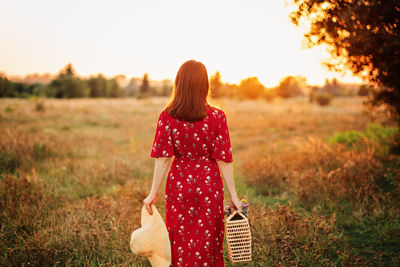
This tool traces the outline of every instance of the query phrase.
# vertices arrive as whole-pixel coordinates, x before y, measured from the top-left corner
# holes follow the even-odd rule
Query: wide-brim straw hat
[[[168,267],[171,263],[171,251],[170,242],[167,229],[165,224],[161,216],[155,206],[151,205],[153,213],[154,214],[150,215],[143,205],[141,212],[141,228],[137,229],[132,233],[130,243],[130,248],[136,255],[141,256],[146,256],[150,262],[153,267]]]

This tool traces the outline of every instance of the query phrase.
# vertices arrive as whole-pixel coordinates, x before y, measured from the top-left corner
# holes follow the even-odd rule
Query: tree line
[[[4,77],[0,77],[0,97],[20,97],[39,96],[53,98],[78,98],[89,97],[93,98],[102,97],[106,97],[115,98],[119,97],[132,96],[140,98],[154,96],[169,96],[172,89],[172,82],[168,80],[161,81],[157,86],[151,86],[148,74],[144,74],[143,79],[138,79],[132,78],[126,86],[121,86],[117,76],[113,78],[108,79],[101,74],[86,79],[79,77],[71,64],[67,64],[59,73],[56,77],[46,84],[39,83],[31,84],[20,82],[11,81]],[[309,95],[310,101],[318,100],[320,95],[324,95],[325,98],[331,98],[334,96],[350,96],[358,93],[353,89],[350,89],[339,83],[335,78],[331,82],[327,79],[323,87],[310,87],[306,82],[306,78],[299,76],[288,76],[282,79],[278,86],[271,88],[267,88],[259,81],[257,77],[251,77],[244,79],[238,84],[223,83],[221,79],[221,75],[219,71],[210,77],[210,84],[211,94],[213,98],[218,98],[223,97],[245,99],[255,99],[262,98],[268,101],[272,101],[275,97],[286,98]],[[368,94],[369,87],[362,85],[359,94],[364,95]]]
[[[326,78],[324,86],[311,86],[307,84],[305,77],[299,76],[287,76],[281,80],[278,86],[271,88],[267,88],[259,81],[257,77],[250,77],[242,80],[238,85],[234,84],[224,83],[221,80],[221,75],[218,70],[215,74],[210,77],[210,83],[211,93],[213,98],[226,97],[244,99],[263,99],[270,101],[278,97],[281,98],[288,98],[302,96],[308,96],[310,101],[311,102],[315,101],[319,102],[319,99],[324,98],[323,103],[329,102],[333,97],[348,96],[368,96],[372,90],[370,85],[366,84],[358,85],[347,85],[339,83],[335,78],[330,81]]]
[[[129,96],[135,96],[140,97],[160,95],[169,95],[173,87],[167,81],[163,81],[161,89],[151,86],[149,80],[147,72],[141,81],[133,78],[126,86],[122,87],[118,81],[118,76],[109,79],[101,74],[86,79],[79,77],[71,64],[67,64],[59,73],[58,75],[47,84],[39,83],[30,84],[19,81],[18,82],[9,80],[7,77],[0,75],[0,97],[16,97],[23,98],[33,96],[56,98],[81,98],[86,97],[95,98],[100,97],[113,98]]]

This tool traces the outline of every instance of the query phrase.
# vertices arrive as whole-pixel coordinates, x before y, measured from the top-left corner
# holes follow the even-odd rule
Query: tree
[[[241,81],[238,89],[238,93],[240,97],[255,99],[263,95],[265,90],[265,88],[263,84],[259,81],[257,77],[250,77]]]
[[[71,63],[69,63],[60,71],[60,75],[75,76],[76,74],[76,72]]]
[[[13,97],[14,95],[13,89],[12,87],[12,83],[5,77],[0,76],[0,97]]]
[[[82,80],[78,77],[75,77],[75,72],[71,64],[69,62],[61,71],[57,78],[51,81],[49,85],[47,85],[45,91],[47,96],[59,98],[68,98],[85,97],[89,95],[91,89],[87,85],[86,81]]]
[[[216,98],[223,96],[222,91],[221,92],[222,87],[221,76],[219,71],[218,71],[211,77],[210,78],[210,85],[211,95]]]
[[[149,74],[145,73],[142,81],[142,84],[140,88],[140,92],[142,95],[146,95],[149,94],[150,90],[149,79],[148,80],[148,75]]]
[[[124,95],[124,94],[116,79],[114,78],[107,81],[107,96],[115,98],[116,97],[120,97]]]
[[[400,126],[400,32],[399,28],[400,18],[400,0],[365,0],[361,1],[353,0],[292,0],[297,6],[297,10],[291,13],[290,17],[293,23],[305,28],[304,40],[307,47],[322,45],[326,47],[331,56],[326,64],[330,69],[338,71],[350,70],[355,74],[368,80],[375,85],[372,95],[371,103],[375,105],[386,104]]]
[[[296,77],[292,76],[287,76],[281,81],[279,85],[275,90],[277,95],[281,97],[286,98],[305,95],[304,94],[301,88],[305,83],[305,78],[300,76]]]
[[[88,80],[87,83],[87,84],[90,89],[90,94],[89,92],[90,97],[106,97],[107,89],[107,80],[103,77],[104,76],[100,74],[96,77],[93,77]]]

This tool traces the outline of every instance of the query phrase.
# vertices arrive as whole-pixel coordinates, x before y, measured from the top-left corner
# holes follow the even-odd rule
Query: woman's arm
[[[235,186],[233,172],[233,163],[231,162],[225,162],[220,160],[216,160],[222,176],[225,182],[227,188],[230,195],[230,200],[232,208],[234,207],[238,210],[241,211],[242,204],[239,199],[236,191]]]
[[[143,201],[143,203],[145,207],[149,214],[152,214],[151,206],[155,201],[157,197],[158,191],[163,180],[163,179],[168,171],[171,163],[172,157],[158,157],[160,158],[156,158],[154,170],[152,186],[151,190],[149,194]]]

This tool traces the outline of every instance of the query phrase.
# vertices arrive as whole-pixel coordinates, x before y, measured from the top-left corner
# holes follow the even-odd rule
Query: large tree
[[[297,6],[297,10],[290,14],[292,22],[305,29],[304,39],[307,47],[322,45],[327,48],[331,56],[327,63],[328,67],[337,71],[349,70],[376,85],[372,97],[372,103],[376,105],[385,104],[400,125],[400,34],[399,26],[400,14],[400,0],[292,0]]]

